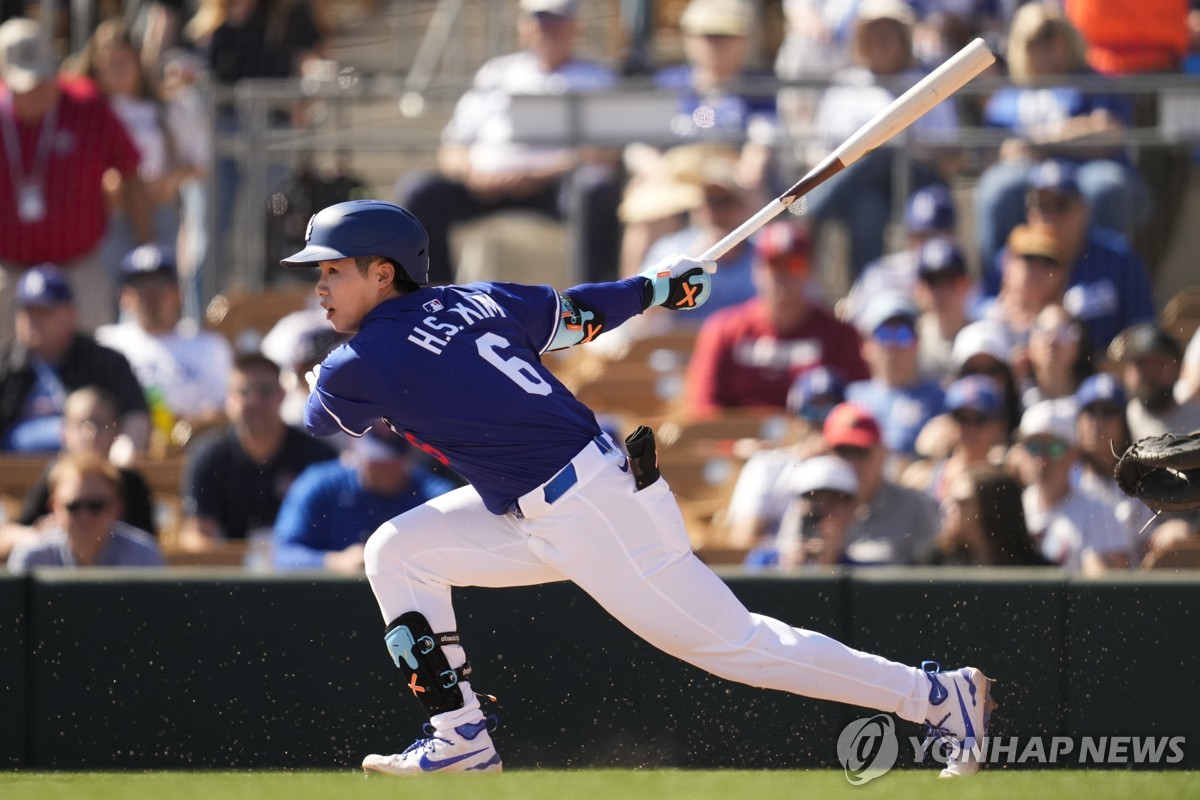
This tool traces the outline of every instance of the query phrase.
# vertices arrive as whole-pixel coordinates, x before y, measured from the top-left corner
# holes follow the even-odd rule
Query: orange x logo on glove
[[[585,324],[584,328],[586,332],[586,334],[580,343],[587,343],[593,340],[601,332],[603,325],[597,325],[589,322]]]
[[[417,679],[417,675],[414,673],[411,677],[408,686],[414,695],[414,696],[420,693],[424,693],[427,690],[416,683]]]
[[[683,283],[681,286],[685,295],[676,303],[676,306],[695,306],[696,302],[695,298],[699,294],[701,287]]]

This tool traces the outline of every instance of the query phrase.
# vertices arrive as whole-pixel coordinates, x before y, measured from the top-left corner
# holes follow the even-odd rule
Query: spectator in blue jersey
[[[1013,15],[1008,48],[1009,71],[1015,85],[997,90],[985,108],[985,124],[1013,133],[1001,146],[998,161],[981,174],[976,197],[976,224],[982,264],[991,264],[1011,229],[1022,221],[1025,175],[1032,165],[1048,157],[1067,159],[1077,166],[1079,188],[1097,224],[1128,234],[1147,216],[1151,197],[1144,180],[1115,143],[1132,121],[1132,104],[1128,97],[1091,91],[1071,84],[1072,77],[1096,75],[1086,62],[1084,41],[1057,2],[1032,2],[1024,5]],[[1041,85],[1046,81],[1064,85]]]
[[[905,249],[886,254],[866,265],[839,306],[839,316],[855,324],[870,299],[883,292],[912,293],[918,283],[918,255],[922,246],[933,238],[953,239],[956,235],[957,215],[952,195],[944,184],[934,183],[916,190],[909,198],[905,214]]]
[[[380,425],[355,441],[345,459],[314,464],[298,476],[285,497],[275,522],[273,557],[275,567],[281,569],[326,569],[337,572],[359,574],[364,568],[363,554],[366,539],[384,522],[453,489],[455,485],[417,464],[410,447],[404,439]]]
[[[606,66],[576,57],[578,0],[521,0],[517,31],[524,50],[495,58],[482,65],[475,75],[471,89],[461,96],[442,135],[437,172],[419,171],[402,176],[397,185],[398,201],[424,221],[430,236],[431,276],[436,283],[453,280],[448,235],[453,225],[499,211],[523,208],[572,225],[572,246],[579,255],[583,275],[597,279],[615,277],[620,236],[616,213],[620,193],[615,178],[615,155],[568,143],[557,145],[535,145],[514,141],[510,97],[520,94],[542,95],[614,89],[617,75]]]
[[[1093,222],[1088,203],[1080,187],[1074,165],[1063,160],[1049,160],[1036,165],[1028,174],[1026,181],[1026,211],[1030,225],[1047,225],[1055,231],[1060,247],[1061,263],[1069,267],[1062,304],[1073,317],[1087,325],[1093,352],[1102,352],[1122,329],[1135,323],[1154,319],[1154,308],[1147,270],[1124,236],[1116,231]],[[1005,251],[1001,250],[996,261],[984,275],[984,294],[995,294],[1000,285],[1001,271],[996,265],[1004,263]]]
[[[863,338],[863,355],[871,372],[871,379],[850,383],[846,390],[847,400],[865,407],[882,427],[882,443],[895,460],[895,465],[901,465],[916,455],[916,439],[924,424],[942,411],[944,391],[936,382],[922,378],[918,366],[918,344],[916,326],[920,311],[911,299],[901,294],[891,293],[878,296],[868,306],[861,319],[859,328]]]

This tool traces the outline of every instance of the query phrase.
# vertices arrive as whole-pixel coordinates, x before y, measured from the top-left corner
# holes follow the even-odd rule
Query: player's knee
[[[403,554],[397,551],[403,546],[403,539],[398,528],[390,522],[386,522],[377,529],[368,539],[364,547],[364,562],[367,573],[372,574],[376,573],[389,561],[400,563],[404,562]]]

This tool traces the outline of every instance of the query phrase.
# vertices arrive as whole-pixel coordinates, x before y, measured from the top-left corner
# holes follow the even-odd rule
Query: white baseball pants
[[[681,513],[664,479],[636,493],[632,476],[590,444],[574,461],[580,480],[551,505],[520,501],[526,516],[491,514],[471,486],[445,494],[382,525],[365,545],[366,572],[386,625],[405,612],[420,611],[435,631],[457,631],[450,590],[452,586],[508,587],[572,580],[633,632],[661,650],[728,680],[890,712],[916,723],[926,719],[928,684],[921,670],[849,648],[834,639],[749,612],[721,579],[693,555]],[[451,667],[461,666],[466,658],[461,647],[446,647]],[[465,712],[477,714],[477,701],[467,689]]]

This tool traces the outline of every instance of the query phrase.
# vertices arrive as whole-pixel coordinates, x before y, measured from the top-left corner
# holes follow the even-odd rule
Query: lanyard
[[[57,99],[43,117],[41,130],[37,142],[32,171],[26,176],[20,145],[19,135],[15,123],[15,114],[11,94],[7,94],[0,103],[0,119],[2,123],[5,151],[12,178],[12,189],[19,202],[21,190],[27,186],[35,186],[40,188],[43,184],[47,164],[55,137],[59,104]]]

